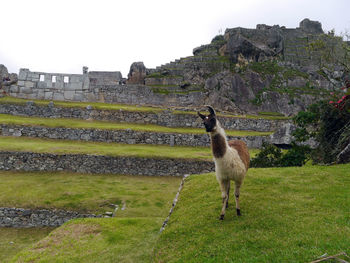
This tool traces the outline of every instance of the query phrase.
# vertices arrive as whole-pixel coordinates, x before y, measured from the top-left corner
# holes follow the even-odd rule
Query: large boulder
[[[2,64],[0,64],[0,81],[1,83],[4,79],[5,78],[9,77],[8,71],[6,67]]]
[[[0,64],[0,96],[2,96],[8,92],[9,86],[10,86],[18,81],[18,77],[17,74],[13,73],[9,74],[7,68],[2,64]]]
[[[147,74],[147,69],[144,64],[143,62],[134,62],[132,64],[128,75],[127,84],[145,84],[145,78]]]
[[[321,23],[317,21],[313,21],[307,18],[306,18],[300,22],[299,27],[301,30],[307,33],[314,34],[322,34],[324,33],[322,27]]]
[[[293,139],[292,133],[295,131],[296,127],[291,123],[287,123],[283,125],[272,134],[270,136],[270,141],[271,143],[281,147],[285,146],[290,145],[294,138]]]

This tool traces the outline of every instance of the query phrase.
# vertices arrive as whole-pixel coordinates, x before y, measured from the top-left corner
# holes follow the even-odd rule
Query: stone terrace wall
[[[56,107],[53,103],[46,106],[39,106],[32,102],[28,102],[26,105],[0,104],[0,113],[24,116],[31,116],[57,118],[67,118],[90,119],[116,122],[120,122],[144,124],[153,124],[170,127],[186,127],[203,128],[202,121],[197,115],[191,114],[174,114],[170,111],[163,111],[158,113],[150,112],[133,112],[118,110],[120,111],[97,110],[87,107],[86,109],[80,108],[74,108]],[[220,122],[225,129],[234,130],[272,131],[273,131],[285,124],[288,120],[249,119],[245,118],[222,117],[218,117]]]
[[[123,130],[110,130],[88,129],[57,128],[39,127],[21,126],[0,124],[0,135],[5,136],[12,136],[21,137],[21,136],[56,139],[89,141],[106,142],[133,144],[149,144],[177,146],[210,146],[210,140],[208,134],[190,134],[168,133],[147,132],[130,130],[131,129]],[[238,137],[228,136],[229,140],[237,139],[245,141],[249,148],[261,148],[264,141],[269,141],[269,136],[256,136]]]
[[[90,218],[103,217],[92,214],[81,214],[77,212],[70,211],[56,210],[49,210],[43,209],[39,210],[18,208],[8,208],[0,208],[0,227],[16,227],[20,228],[25,227],[57,227],[72,219],[77,218]]]
[[[136,175],[159,176],[182,176],[185,174],[194,174],[214,171],[214,165],[213,161],[181,159],[164,159],[128,157],[117,157],[93,155],[67,154],[51,154],[43,153],[21,152],[0,152],[0,170],[44,171],[64,171],[94,174],[117,174]]]

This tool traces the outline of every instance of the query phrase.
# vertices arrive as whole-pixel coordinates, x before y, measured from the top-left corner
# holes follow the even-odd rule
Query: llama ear
[[[207,105],[208,110],[212,116],[213,115],[216,116],[215,110],[214,110],[211,106]]]
[[[207,117],[199,112],[197,112],[198,116],[202,119],[205,119],[203,118]]]

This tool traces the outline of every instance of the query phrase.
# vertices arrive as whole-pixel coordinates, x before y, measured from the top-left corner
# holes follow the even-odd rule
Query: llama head
[[[217,123],[215,110],[210,106],[207,106],[208,110],[210,114],[206,116],[202,114],[199,112],[197,112],[199,116],[203,121],[203,123],[207,132],[212,132],[216,130],[216,125]]]

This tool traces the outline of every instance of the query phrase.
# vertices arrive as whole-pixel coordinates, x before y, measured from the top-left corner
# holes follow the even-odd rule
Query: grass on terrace
[[[157,113],[165,110],[160,108],[155,107],[139,106],[134,105],[118,104],[114,104],[94,102],[72,102],[58,101],[54,101],[54,105],[60,107],[86,108],[89,105],[95,109],[104,110],[120,110],[142,112],[152,112]],[[1,98],[0,99],[0,103],[7,104],[24,104],[29,101],[33,101],[36,104],[42,106],[47,106],[51,100],[33,100],[23,99],[6,96]]]
[[[350,164],[326,167],[318,166],[260,169],[250,169],[241,193],[241,201],[242,217],[237,218],[231,202],[224,221],[218,221],[221,206],[220,189],[213,174],[194,175],[187,178],[177,206],[164,232],[159,236],[159,228],[163,219],[157,218],[124,218],[75,220],[54,231],[47,237],[17,255],[11,262],[269,262],[309,262],[326,253],[332,255],[343,251],[349,254],[350,242]]]
[[[22,229],[14,228],[0,228],[0,262],[4,263],[9,261],[12,256],[16,255],[20,251],[31,246],[33,244],[37,242],[48,235],[54,228],[20,228]]]
[[[61,209],[100,214],[108,211],[113,212],[114,208],[110,204],[118,204],[119,208],[116,214],[116,218],[110,219],[98,219],[75,221],[66,226],[59,228],[53,232],[53,240],[47,238],[39,242],[34,252],[55,250],[59,246],[58,257],[47,261],[50,262],[80,262],[121,262],[129,258],[133,262],[144,262],[144,257],[149,258],[162,222],[167,216],[181,179],[177,177],[156,177],[113,175],[93,175],[70,173],[24,172],[0,171],[0,207],[42,208],[47,209]],[[0,262],[7,262],[22,249],[29,247],[47,235],[53,228],[19,229],[0,228]],[[40,257],[42,259],[41,253],[34,255],[35,261]],[[28,262],[27,260],[17,259],[13,262]],[[65,253],[68,245],[70,251]],[[125,203],[125,210],[121,209]],[[80,246],[86,250],[80,250]],[[76,255],[71,257],[71,253]]]
[[[120,130],[131,129],[137,131],[172,133],[201,134],[206,134],[205,129],[193,128],[172,128],[163,126],[147,124],[121,123],[116,123],[104,121],[91,121],[75,119],[63,118],[56,119],[52,118],[26,117],[20,116],[16,116],[5,114],[0,114],[0,124],[16,125],[35,126],[40,126],[54,128],[60,127],[69,128],[75,128],[113,130]],[[241,131],[237,130],[231,131],[226,129],[226,134],[232,136],[266,136],[272,134],[272,132]]]
[[[125,203],[126,210],[117,210],[117,217],[166,217],[174,197],[178,189],[181,178],[175,177],[157,177],[114,175],[93,175],[72,173],[56,172],[22,172],[0,171],[0,207],[40,208],[49,209],[61,209],[100,214],[109,211],[113,212],[114,208],[111,204],[118,204],[121,209]]]
[[[158,240],[154,253],[156,262],[305,262],[309,262],[326,253],[332,255],[342,252],[350,253],[350,164],[334,166],[310,166],[298,168],[294,167],[288,168],[250,169],[245,182],[241,190],[241,204],[242,216],[238,218],[235,214],[234,204],[231,202],[224,221],[218,220],[221,207],[221,196],[218,184],[213,174],[207,174],[191,176],[187,179],[176,208],[167,227]]]
[[[134,112],[147,112],[160,113],[164,111],[170,109],[159,108],[161,107],[140,106],[123,104],[114,104],[94,102],[72,102],[58,101],[54,101],[54,105],[60,107],[64,107],[85,108],[89,105],[98,110],[122,110]],[[237,115],[217,113],[218,116],[224,116],[236,118],[262,119],[279,120],[283,120],[290,119],[289,117],[285,117],[279,113],[271,112],[263,112],[256,115]],[[29,101],[34,101],[37,105],[46,106],[49,104],[50,100],[33,100],[23,99],[6,96],[1,98],[0,99],[0,104],[20,104],[22,105]],[[189,111],[171,110],[175,114],[198,114],[193,111]]]
[[[136,145],[112,143],[92,142],[87,142],[63,140],[45,139],[22,137],[8,137],[0,136],[0,151],[27,151],[41,153],[70,154],[90,154],[112,156],[128,156],[150,158],[177,158],[194,159],[211,160],[212,158],[209,147],[193,147],[177,146],[173,147],[162,145]]]
[[[63,140],[45,139],[22,137],[10,137],[0,136],[0,151],[8,151],[31,152],[43,153],[64,154],[90,154],[112,156],[128,156],[148,158],[172,158],[189,159],[212,160],[211,148],[207,147],[198,147],[176,146],[172,147],[163,145],[137,145],[96,142],[87,142]],[[253,156],[259,151],[256,149],[251,149],[251,155]]]

